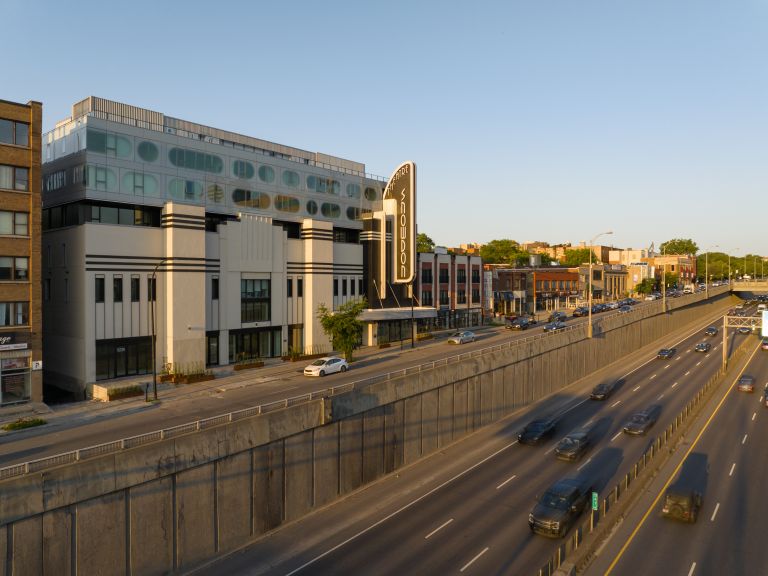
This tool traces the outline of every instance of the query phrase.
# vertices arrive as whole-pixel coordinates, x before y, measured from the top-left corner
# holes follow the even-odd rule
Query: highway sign
[[[592,494],[592,498],[591,502],[592,506],[592,510],[594,511],[598,510],[598,493],[593,491]]]

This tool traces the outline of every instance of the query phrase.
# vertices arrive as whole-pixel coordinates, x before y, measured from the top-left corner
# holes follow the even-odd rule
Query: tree
[[[590,248],[580,248],[578,249],[567,249],[562,263],[567,266],[579,266],[589,262],[590,256]],[[595,263],[600,261],[593,252],[592,255],[592,262]]]
[[[527,252],[521,250],[519,244],[512,240],[504,239],[493,240],[483,245],[480,249],[480,255],[484,263],[500,263],[518,266],[527,262],[529,255]]]
[[[671,239],[661,244],[659,250],[664,254],[685,255],[698,253],[698,245],[690,239]]]
[[[656,284],[656,280],[653,278],[645,278],[635,287],[635,291],[640,294],[649,294],[655,290]]]
[[[665,289],[675,287],[679,287],[678,285],[679,277],[678,273],[668,272],[663,277],[664,281],[666,285]]]
[[[337,311],[331,311],[323,303],[318,306],[317,316],[325,333],[331,340],[333,348],[343,353],[347,362],[353,362],[353,351],[359,340],[363,327],[363,322],[358,319],[363,310],[367,308],[367,301],[364,297],[358,300],[349,301],[341,305]]]
[[[416,249],[418,253],[427,252],[431,252],[434,250],[435,244],[433,240],[430,237],[423,233],[418,233],[416,239]]]

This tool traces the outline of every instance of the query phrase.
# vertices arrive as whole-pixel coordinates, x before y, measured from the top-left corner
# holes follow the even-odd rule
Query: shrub
[[[2,426],[2,429],[6,431],[18,430],[43,425],[47,423],[46,420],[39,418],[20,418],[20,419]]]

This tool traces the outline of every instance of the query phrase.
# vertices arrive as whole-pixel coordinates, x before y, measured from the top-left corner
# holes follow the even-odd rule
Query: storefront
[[[5,405],[29,401],[31,396],[31,351],[29,347],[29,335],[25,333],[0,333],[0,405]]]
[[[234,363],[240,360],[246,359],[280,357],[282,353],[282,327],[267,327],[265,328],[254,328],[231,330],[229,334],[229,363]]]
[[[151,353],[152,343],[151,336],[130,338],[100,340],[96,342],[96,380],[98,381],[142,374],[152,373],[152,357]]]

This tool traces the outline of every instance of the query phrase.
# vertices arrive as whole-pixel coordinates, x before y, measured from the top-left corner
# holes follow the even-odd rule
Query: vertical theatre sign
[[[392,207],[393,223],[393,284],[410,284],[415,276],[416,245],[415,232],[416,227],[415,223],[416,167],[414,162],[408,161],[400,165],[391,176],[384,192],[384,200],[390,200],[388,204]]]

